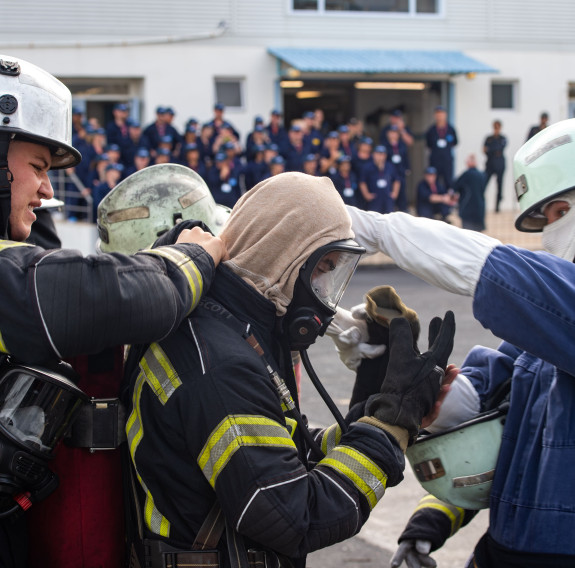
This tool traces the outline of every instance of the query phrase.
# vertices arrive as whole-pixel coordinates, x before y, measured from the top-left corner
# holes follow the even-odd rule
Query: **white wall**
[[[563,52],[531,52],[528,56],[523,52],[510,52],[474,51],[467,54],[499,69],[500,73],[496,75],[476,75],[474,79],[459,77],[454,80],[456,92],[455,121],[459,136],[459,144],[456,155],[456,172],[463,172],[466,155],[473,153],[481,157],[484,138],[490,133],[493,120],[498,119],[503,123],[502,131],[508,137],[507,160],[507,169],[504,181],[504,208],[517,209],[513,187],[512,162],[514,154],[525,141],[530,127],[539,122],[540,112],[548,111],[551,123],[568,118],[568,83],[575,83],[575,54]],[[511,110],[491,110],[490,105],[490,81],[495,80],[517,80],[517,107]],[[493,177],[488,190],[488,203],[491,208],[495,200],[495,181]]]

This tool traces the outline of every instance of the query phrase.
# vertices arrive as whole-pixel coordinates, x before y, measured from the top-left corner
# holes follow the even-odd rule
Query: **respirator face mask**
[[[0,518],[6,517],[22,509],[26,510],[32,503],[46,497],[58,486],[57,476],[47,467],[57,445],[65,434],[80,408],[89,399],[72,381],[62,374],[41,367],[22,365],[5,360],[0,366]]]
[[[356,268],[360,258],[365,250],[352,240],[348,239],[331,243],[316,250],[302,266],[294,288],[294,295],[286,314],[286,327],[289,339],[290,347],[293,351],[305,349],[315,342],[318,336],[323,335],[336,312],[336,308]]]

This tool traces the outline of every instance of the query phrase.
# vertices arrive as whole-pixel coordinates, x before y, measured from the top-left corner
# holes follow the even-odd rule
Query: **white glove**
[[[405,560],[407,568],[434,568],[438,565],[435,560],[429,556],[431,546],[431,542],[426,540],[403,540],[400,544],[398,549],[392,557],[390,567],[393,568],[399,568]]]
[[[354,307],[351,311],[338,307],[334,318],[328,327],[326,333],[333,341],[341,361],[352,371],[357,371],[363,358],[375,358],[383,354],[388,347],[385,345],[372,345],[367,343],[369,336],[365,319],[365,308],[363,304]]]

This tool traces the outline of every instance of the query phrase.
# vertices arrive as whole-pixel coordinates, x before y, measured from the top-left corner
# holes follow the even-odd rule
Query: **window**
[[[491,83],[491,109],[511,109],[515,108],[515,85],[511,82],[507,83],[497,82]]]
[[[374,12],[398,14],[440,14],[440,8],[441,0],[292,0],[292,6],[294,11],[313,11],[322,13],[331,12]]]
[[[215,90],[216,102],[221,103],[226,107],[243,108],[244,104],[243,99],[243,80],[241,79],[228,78],[224,79],[220,78],[221,79],[215,79]]]

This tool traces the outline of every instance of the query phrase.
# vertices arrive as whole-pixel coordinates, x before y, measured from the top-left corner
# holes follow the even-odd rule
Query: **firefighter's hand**
[[[429,556],[431,548],[431,542],[426,540],[403,540],[400,544],[398,549],[393,556],[391,560],[390,568],[399,568],[405,560],[406,568],[435,568],[437,565],[436,561]]]
[[[443,320],[437,317],[433,319],[429,327],[429,350],[421,354],[414,348],[412,332],[408,320],[404,318],[394,318],[390,324],[390,357],[386,373],[379,393],[369,398],[366,407],[366,413],[382,423],[407,430],[408,444],[413,443],[417,437],[423,418],[432,412],[443,382],[448,359],[452,351],[455,329],[454,312],[447,311]]]
[[[183,229],[178,236],[176,243],[192,243],[200,245],[213,258],[215,265],[218,265],[221,260],[225,260],[227,256],[226,248],[222,240],[208,232],[203,230],[199,227],[194,227],[191,229]]]
[[[439,415],[443,402],[450,390],[453,382],[457,377],[460,370],[454,365],[448,365],[445,371],[445,378],[441,385],[440,392],[431,412],[423,418],[421,425],[421,429],[425,429],[435,421]]]

